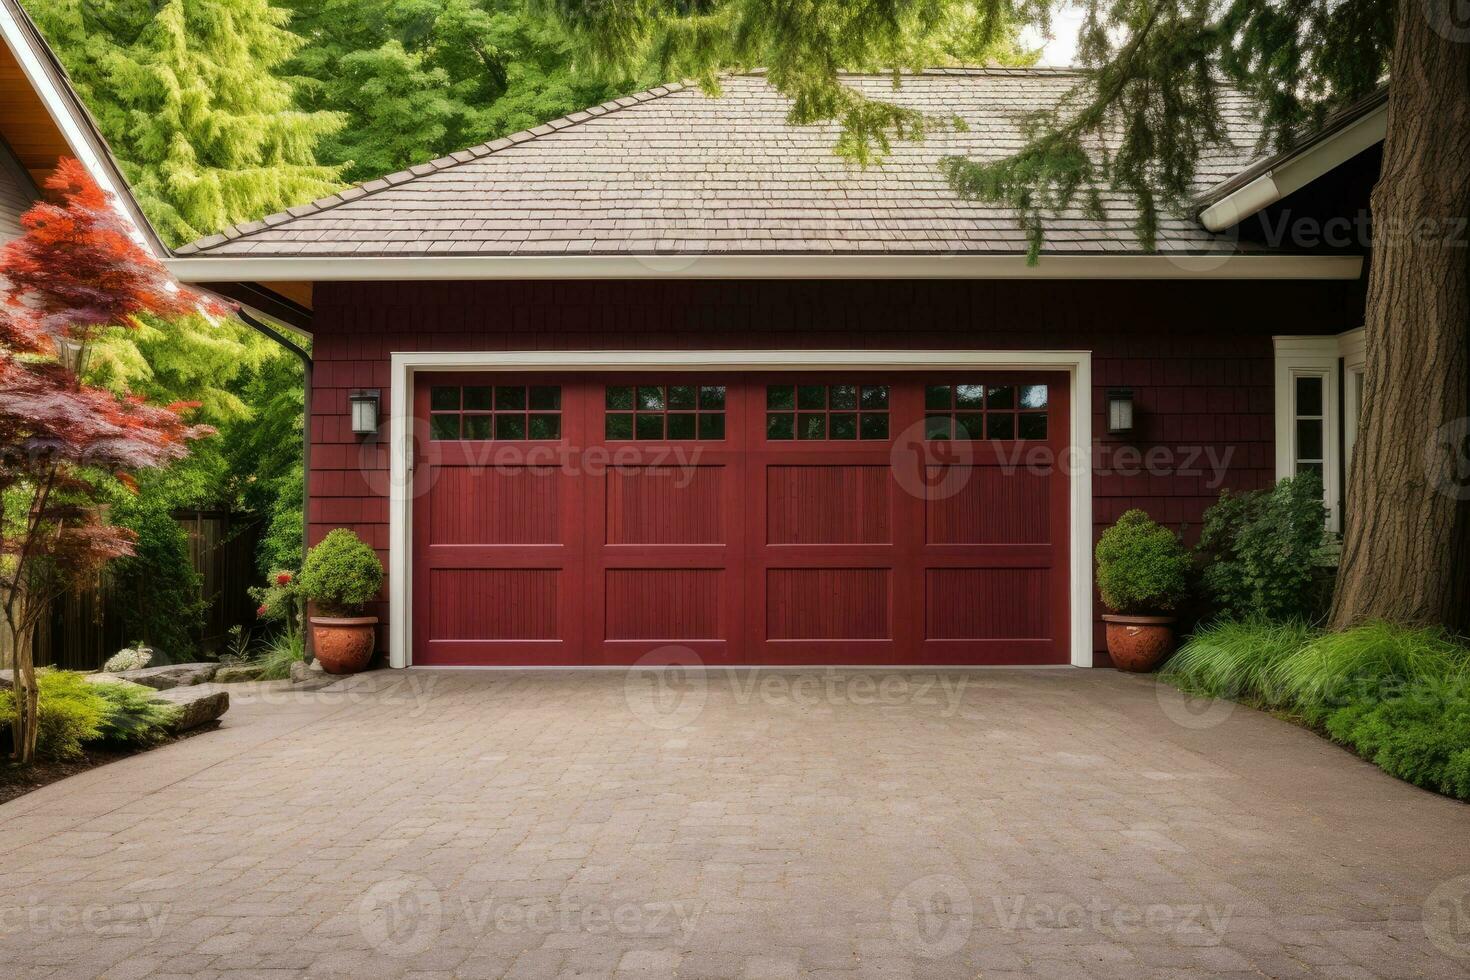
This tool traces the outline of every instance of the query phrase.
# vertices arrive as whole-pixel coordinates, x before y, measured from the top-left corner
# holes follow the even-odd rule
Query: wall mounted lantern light
[[[352,432],[358,435],[375,435],[378,430],[379,406],[381,393],[379,389],[353,390],[349,396]]]
[[[1107,431],[1111,434],[1130,434],[1134,428],[1134,406],[1132,389],[1117,388],[1106,391],[1107,410]]]

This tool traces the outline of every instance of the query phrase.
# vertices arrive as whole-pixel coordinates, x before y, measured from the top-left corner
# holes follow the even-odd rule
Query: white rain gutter
[[[1037,265],[1028,265],[1024,255],[734,255],[350,257],[171,257],[164,260],[169,271],[182,282],[407,281],[585,279],[1039,279],[1044,280],[1168,279],[1347,280],[1359,278],[1363,259],[1356,256],[1245,255],[1223,252],[1197,255],[1043,256]]]
[[[1385,103],[1337,132],[1284,161],[1207,208],[1199,216],[1204,229],[1217,233],[1225,230],[1277,202],[1384,139],[1386,134],[1387,107]]]

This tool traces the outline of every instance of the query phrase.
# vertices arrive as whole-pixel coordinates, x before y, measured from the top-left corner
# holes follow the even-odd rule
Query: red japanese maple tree
[[[33,658],[36,623],[56,596],[93,578],[109,560],[132,553],[132,532],[107,524],[101,504],[104,484],[110,474],[130,484],[130,471],[164,466],[187,455],[187,442],[213,430],[188,424],[180,415],[183,405],[160,407],[83,383],[90,345],[106,330],[134,327],[139,314],[182,315],[206,305],[200,296],[177,287],[160,264],[134,239],[131,226],[78,161],[62,160],[46,185],[54,201],[37,204],[21,218],[26,233],[0,250],[0,439],[0,607],[9,636],[16,708],[12,726],[14,759],[26,763],[34,758],[38,696]]]

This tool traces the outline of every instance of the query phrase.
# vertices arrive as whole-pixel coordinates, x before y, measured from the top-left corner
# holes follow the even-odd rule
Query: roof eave
[[[1312,139],[1243,170],[1195,200],[1199,221],[1206,230],[1216,233],[1226,230],[1306,186],[1385,138],[1387,123],[1387,94],[1385,89],[1347,111]]]
[[[1355,280],[1362,272],[1362,256],[1210,253],[1166,255],[1045,255],[1031,265],[1024,254],[986,255],[933,254],[929,255],[677,255],[399,257],[175,257],[165,260],[170,272],[183,283],[246,283],[266,285],[289,281],[335,282],[522,280],[865,279],[1043,279],[1064,280],[1153,279]]]

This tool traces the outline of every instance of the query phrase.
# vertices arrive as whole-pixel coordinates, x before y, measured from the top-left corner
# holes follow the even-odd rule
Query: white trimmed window
[[[1308,472],[1318,473],[1323,484],[1329,530],[1340,531],[1346,469],[1357,434],[1363,381],[1362,329],[1335,336],[1317,337],[1287,336],[1273,338],[1275,347],[1275,411],[1276,477],[1280,479]]]

